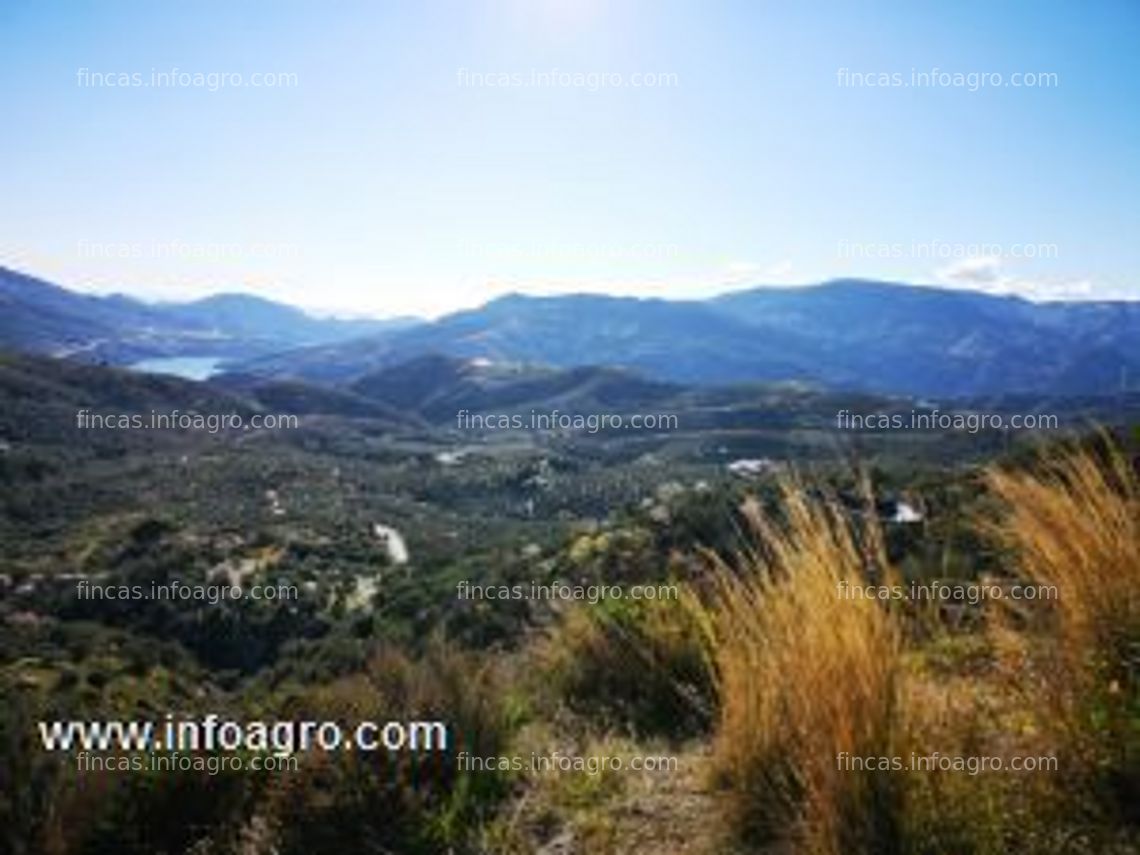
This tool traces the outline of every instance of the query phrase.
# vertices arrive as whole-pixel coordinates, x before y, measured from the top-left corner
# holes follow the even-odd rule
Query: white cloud
[[[943,284],[994,294],[1014,295],[1037,301],[1060,300],[1105,299],[1104,293],[1098,294],[1091,280],[1038,280],[1019,277],[1004,272],[1002,260],[996,257],[965,258],[935,271],[936,278]]]
[[[978,257],[962,259],[936,271],[936,276],[942,281],[948,284],[960,284],[970,287],[979,288],[1001,282],[1003,277],[1000,272],[1001,260],[996,257]]]

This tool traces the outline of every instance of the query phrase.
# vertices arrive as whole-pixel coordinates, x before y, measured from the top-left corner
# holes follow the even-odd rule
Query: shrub
[[[594,606],[571,608],[537,650],[538,671],[556,695],[552,700],[588,718],[605,729],[615,729],[631,735],[681,738],[705,732],[710,724],[713,704],[711,679],[705,665],[698,626],[682,603],[675,600],[606,600]]]
[[[473,833],[506,794],[508,782],[503,774],[492,771],[460,771],[455,756],[462,750],[476,756],[502,755],[514,725],[505,681],[500,672],[475,654],[461,652],[433,641],[421,659],[412,659],[396,650],[382,651],[372,658],[366,671],[309,690],[288,705],[287,718],[342,721],[441,720],[450,726],[447,751],[431,753],[399,752],[311,752],[300,757],[300,771],[284,773],[272,780],[260,811],[271,830],[276,852],[293,853],[336,851],[343,843],[346,827],[351,829],[357,852],[435,852],[453,849],[463,851]]]

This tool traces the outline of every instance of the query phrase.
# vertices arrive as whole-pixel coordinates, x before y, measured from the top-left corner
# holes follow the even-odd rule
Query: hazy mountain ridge
[[[825,366],[827,381],[841,385],[860,385],[875,391],[910,394],[971,395],[1018,392],[1101,393],[1119,390],[1122,371],[1134,370],[1138,362],[1133,343],[1140,339],[1140,303],[1118,302],[1078,303],[1034,303],[1020,298],[967,291],[841,279],[811,288],[761,288],[725,295],[712,301],[723,311],[762,329],[795,326],[816,343],[824,357],[836,357]]]
[[[1140,357],[1132,343],[1140,339],[1140,303],[1032,303],[1023,299],[920,286],[845,280],[807,287],[751,289],[704,301],[667,301],[580,295],[549,297],[510,296],[401,332],[256,359],[245,367],[254,372],[332,383],[352,383],[374,370],[428,353],[556,366],[605,365],[630,368],[660,381],[707,385],[790,380],[886,394],[964,396],[1019,393],[1110,394],[1140,375]]]
[[[1110,394],[1135,387],[1140,377],[1140,302],[1033,303],[1020,298],[949,289],[858,280],[839,280],[814,286],[753,288],[700,302],[575,294],[550,297],[511,295],[426,323],[316,319],[290,306],[247,295],[221,295],[186,304],[149,305],[123,296],[97,298],[73,293],[34,278],[0,269],[0,345],[26,351],[121,363],[150,356],[211,355],[232,359],[236,373],[354,389],[382,370],[429,354],[565,369],[596,365],[631,370],[654,382],[704,386],[789,381],[890,395],[961,397],[1015,394]]]
[[[317,318],[291,306],[244,294],[221,294],[185,303],[146,303],[120,294],[102,297],[77,293],[37,278],[0,267],[0,346],[33,353],[115,363],[127,363],[146,358],[183,355],[212,356],[239,359],[377,333],[415,323],[412,319],[374,320],[349,320]]]

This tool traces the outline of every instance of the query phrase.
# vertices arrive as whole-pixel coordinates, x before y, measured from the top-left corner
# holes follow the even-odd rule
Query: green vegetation
[[[530,852],[538,850],[720,852],[792,841],[827,852],[1129,851],[1137,780],[1135,483],[1123,456],[1104,469],[1105,455],[1036,459],[1033,437],[840,435],[830,429],[836,408],[859,400],[773,387],[675,395],[691,417],[674,435],[456,435],[455,428],[337,391],[192,384],[23,357],[2,357],[0,378],[0,850],[17,853]],[[92,773],[39,746],[36,722],[45,719],[160,719],[168,713],[247,719],[444,719],[456,738],[441,756],[304,753],[297,770],[271,773]],[[872,580],[1032,580],[1078,591],[1052,608],[1008,609],[958,602],[945,609],[835,599],[836,579],[858,579],[870,564]],[[1068,793],[1059,778],[837,775],[834,752],[907,752],[920,745],[947,753],[1055,754],[1067,764]],[[306,408],[298,430],[210,434],[78,430],[75,410],[257,412],[286,395]],[[528,769],[464,770],[458,755],[527,757],[555,751],[564,755],[671,756],[681,761],[677,771],[544,774]],[[463,581],[484,585],[675,585],[677,599],[572,601],[461,599]],[[80,582],[109,586],[237,584],[292,591],[285,598],[228,600],[112,599],[80,595]],[[771,458],[771,471],[740,478],[725,466],[737,457]],[[394,554],[376,527],[402,533],[409,560]],[[899,499],[921,508],[921,520],[892,522]],[[617,394],[584,374],[589,394]],[[1085,849],[1059,849],[1067,834]]]

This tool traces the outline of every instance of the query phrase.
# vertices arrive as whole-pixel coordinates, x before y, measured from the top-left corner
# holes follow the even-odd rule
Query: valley
[[[992,512],[984,483],[989,467],[1088,443],[1093,424],[1127,445],[1140,418],[1140,394],[986,393],[949,398],[864,392],[804,379],[706,383],[651,376],[632,367],[504,358],[511,348],[456,355],[445,351],[376,357],[376,339],[360,339],[236,363],[200,382],[170,375],[191,357],[159,357],[144,370],[11,351],[0,353],[0,684],[11,701],[0,725],[4,766],[25,770],[26,793],[68,812],[84,811],[82,772],[44,762],[17,728],[56,709],[96,719],[173,708],[251,716],[266,708],[345,718],[368,708],[376,715],[436,716],[464,735],[454,750],[482,756],[547,751],[569,743],[581,754],[661,751],[706,766],[712,690],[677,598],[709,593],[710,556],[748,555],[750,507],[780,515],[790,484],[881,532],[883,552],[912,591],[939,579],[960,592],[981,580],[1018,578],[1007,556],[979,536],[974,522]],[[222,776],[250,813],[228,819],[209,795],[219,778],[203,770],[181,777],[178,801],[209,818],[209,833],[169,821],[162,791],[148,791],[145,776],[102,777],[107,794],[98,811],[132,815],[131,825],[76,823],[69,839],[78,852],[131,845],[128,827],[177,851],[192,845],[227,852],[246,822],[267,823],[281,852],[306,852],[331,820],[359,822],[398,851],[475,850],[474,834],[522,836],[510,845],[534,850],[562,836],[595,840],[573,797],[513,767],[434,772],[424,790],[412,785],[413,767],[396,755],[366,770],[305,757],[298,777]],[[589,790],[595,818],[626,797],[659,816],[648,778],[572,776]],[[976,644],[988,605],[968,600],[940,606],[960,644]],[[370,819],[355,817],[346,779],[334,784],[331,803],[323,798],[326,770],[358,778],[383,810]],[[556,830],[507,827],[504,818],[533,798],[544,803]],[[702,777],[691,769],[668,785],[693,809],[708,797]],[[307,808],[285,818],[277,787],[300,787]],[[29,839],[49,819],[33,810],[25,826],[9,825],[9,840]],[[149,429],[100,430],[101,418],[136,418]],[[222,585],[233,596],[174,596],[168,592],[216,591]],[[607,821],[608,834],[637,834],[637,826]],[[583,596],[514,596],[514,592],[563,590]],[[452,831],[437,825],[445,815],[465,817]],[[137,594],[94,597],[96,588]],[[1021,418],[1045,429],[1013,429]]]

